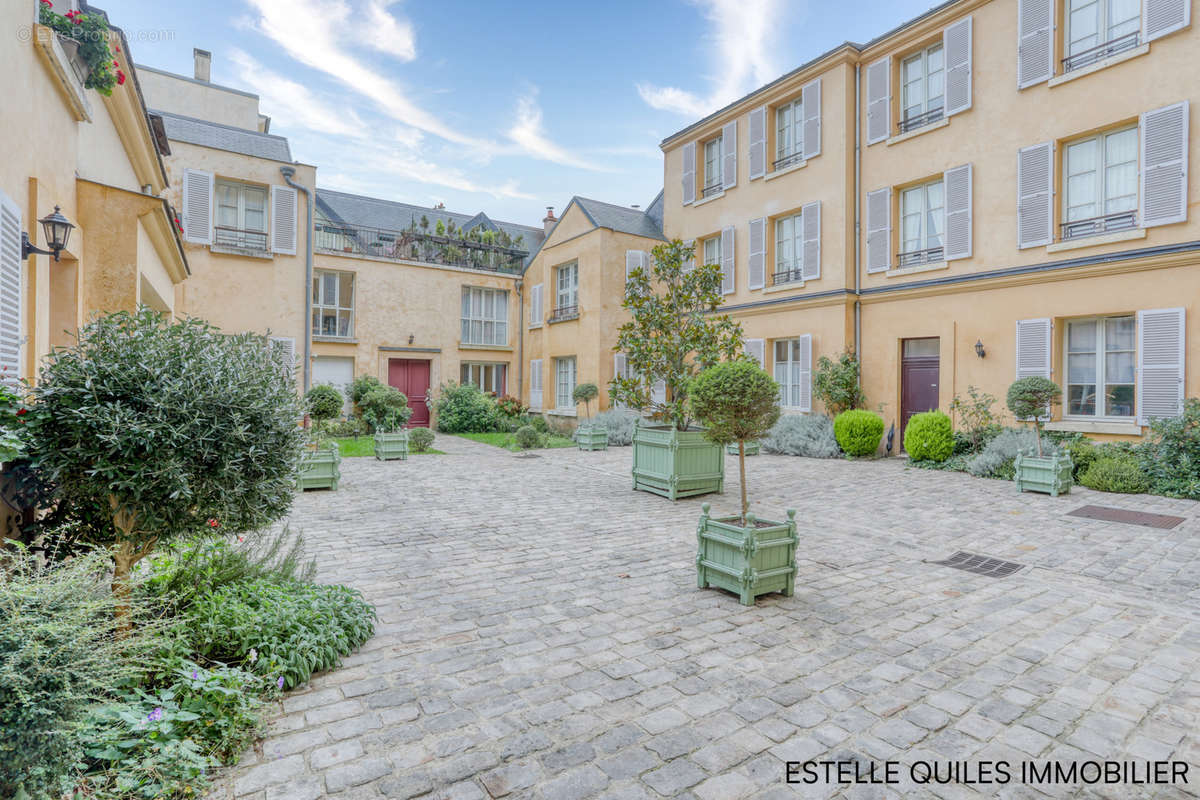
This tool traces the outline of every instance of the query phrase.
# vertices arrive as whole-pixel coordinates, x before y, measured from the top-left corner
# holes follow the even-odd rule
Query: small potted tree
[[[370,389],[364,395],[359,405],[362,411],[362,416],[374,434],[375,457],[380,460],[407,459],[408,451],[408,433],[404,428],[413,411],[408,407],[407,397],[395,387],[381,385]]]
[[[1018,492],[1028,490],[1041,492],[1056,496],[1061,493],[1068,493],[1073,484],[1073,464],[1069,454],[1056,448],[1049,453],[1044,452],[1041,433],[1042,420],[1053,406],[1061,402],[1061,388],[1048,378],[1035,376],[1018,379],[1010,386],[1007,395],[1007,405],[1017,419],[1032,420],[1036,441],[1036,450],[1029,452],[1018,452],[1015,461],[1015,481]]]
[[[325,431],[326,423],[340,413],[343,402],[342,394],[333,386],[321,384],[311,388],[305,395],[305,407],[312,422],[311,434],[301,461],[298,477],[298,485],[300,489],[321,488],[336,490],[340,475],[340,451],[336,443],[329,439]]]
[[[766,435],[780,417],[778,384],[752,360],[740,359],[715,365],[700,373],[691,386],[691,401],[697,418],[705,424],[705,436],[720,446],[736,446],[739,459],[741,506],[739,514],[719,517],[709,516],[710,505],[705,503],[698,528],[697,583],[699,587],[717,586],[738,593],[742,605],[752,605],[757,595],[777,591],[789,597],[794,592],[796,532],[795,509],[788,509],[786,523],[760,519],[750,513],[745,465],[745,443]]]
[[[607,429],[602,426],[593,427],[591,423],[590,410],[590,402],[598,397],[600,388],[594,383],[583,383],[577,385],[573,392],[573,399],[575,403],[584,405],[587,422],[578,426],[576,432],[576,440],[580,450],[590,451],[607,449],[608,440]]]

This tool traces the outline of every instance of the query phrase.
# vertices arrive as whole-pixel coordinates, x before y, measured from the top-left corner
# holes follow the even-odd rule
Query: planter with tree
[[[632,488],[655,493],[672,499],[724,491],[724,449],[707,438],[702,428],[691,426],[692,416],[688,395],[689,385],[700,371],[720,361],[735,359],[743,349],[742,328],[727,316],[717,314],[723,299],[721,267],[714,264],[694,266],[693,248],[677,240],[654,248],[651,269],[635,268],[629,275],[623,305],[633,318],[620,327],[615,350],[625,354],[628,374],[616,376],[610,384],[610,397],[616,402],[650,415],[652,424],[638,424],[633,437]],[[663,388],[661,392],[652,391],[656,382]]]
[[[607,450],[608,436],[607,429],[602,426],[593,427],[591,423],[590,408],[590,402],[599,396],[599,387],[593,383],[583,383],[577,385],[573,392],[573,399],[577,405],[583,403],[587,422],[578,426],[575,436],[579,449],[587,451],[600,450]]]
[[[408,406],[407,396],[394,387],[381,385],[370,389],[363,396],[359,404],[362,411],[362,416],[374,434],[374,445],[375,457],[380,460],[407,459],[409,437],[405,425],[413,412]]]
[[[1018,420],[1031,420],[1034,427],[1036,442],[1036,450],[1018,453],[1014,462],[1015,470],[1014,479],[1018,493],[1027,490],[1047,493],[1053,496],[1069,492],[1073,484],[1073,464],[1069,453],[1053,447],[1048,453],[1043,446],[1041,427],[1043,419],[1049,416],[1050,409],[1061,401],[1061,388],[1048,378],[1035,376],[1018,379],[1010,386],[1007,395],[1007,406]]]
[[[794,509],[788,509],[786,523],[761,519],[750,513],[745,465],[745,444],[766,435],[780,417],[778,384],[753,361],[742,359],[716,364],[700,374],[691,385],[691,402],[697,418],[706,426],[705,435],[719,445],[737,447],[741,494],[740,514],[717,517],[710,516],[710,505],[705,502],[698,528],[697,583],[700,588],[715,586],[737,593],[743,605],[752,605],[758,595],[776,591],[790,597],[794,592],[795,550],[798,541]]]
[[[325,429],[328,422],[340,413],[343,402],[342,394],[331,385],[320,384],[311,388],[305,395],[305,407],[312,424],[310,439],[301,460],[297,483],[301,490],[319,488],[336,490],[340,477],[340,451],[337,444],[328,437]]]

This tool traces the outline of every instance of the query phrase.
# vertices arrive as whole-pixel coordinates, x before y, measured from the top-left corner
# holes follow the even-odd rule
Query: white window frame
[[[577,384],[576,356],[566,356],[554,358],[555,398],[555,407],[557,411],[574,413],[575,407],[573,396],[574,389]]]
[[[801,95],[789,102],[778,105],[775,109],[776,158],[773,163],[773,170],[783,169],[803,159],[805,143],[804,132],[804,117],[803,96]],[[786,129],[791,145],[785,149],[783,145],[783,134]],[[790,117],[786,123],[780,122],[785,113]]]
[[[773,375],[780,388],[780,405],[783,409],[795,412],[804,410],[804,398],[800,396],[798,404],[790,402],[795,392],[799,392],[802,386],[799,379],[803,369],[803,362],[799,359],[800,355],[797,351],[802,347],[803,337],[798,337],[774,339],[770,343],[773,366]],[[787,359],[778,358],[780,344],[786,346]]]
[[[1133,214],[1131,225],[1123,225],[1121,229],[1139,227],[1141,223],[1140,216],[1140,166],[1139,159],[1141,147],[1139,125],[1129,126],[1071,140],[1063,145],[1062,185],[1061,189],[1063,200],[1061,212],[1063,223],[1085,222],[1089,220],[1098,220],[1090,226],[1082,225],[1073,233],[1066,225],[1062,229],[1062,238],[1067,239],[1081,238],[1085,236],[1102,234],[1117,228],[1107,228],[1107,223],[1100,220],[1114,215]],[[1131,208],[1112,212],[1108,210],[1109,203],[1117,199],[1109,197],[1108,172],[1110,166],[1107,162],[1107,141],[1110,136],[1132,133],[1134,137],[1134,157],[1132,161],[1135,173],[1133,184],[1133,203]],[[1095,190],[1090,204],[1096,213],[1071,220],[1071,209],[1082,204],[1072,202],[1071,179],[1081,173],[1073,174],[1071,170],[1071,149],[1094,141],[1097,150],[1094,183]]]
[[[719,135],[704,142],[704,181],[701,188],[701,198],[714,196],[723,192],[723,135]]]
[[[904,267],[944,260],[946,227],[945,220],[945,194],[944,179],[939,177],[922,184],[899,190],[898,207],[898,234],[897,239],[899,254],[897,267]],[[910,247],[906,235],[906,221],[919,212],[920,224],[916,247]],[[941,219],[941,229],[937,236],[939,242],[932,245],[931,222],[936,213],[937,217]],[[931,206],[930,191],[935,186],[940,188],[941,198],[941,206]],[[914,196],[919,191],[921,208],[918,212],[908,208],[909,198]],[[929,252],[941,248],[941,255]],[[905,257],[919,252],[920,256]]]
[[[703,240],[702,244],[701,261],[701,265],[714,264],[720,266],[722,262],[721,257],[721,237],[718,235]]]
[[[269,187],[223,179],[214,179],[213,196],[214,244],[268,252],[269,210]],[[262,197],[261,211],[262,223],[261,228],[249,226],[246,221],[246,214],[248,210],[247,196],[250,192]],[[233,208],[236,224],[231,226],[222,224],[222,209],[230,208],[223,200],[222,194],[224,189],[230,189],[236,193],[235,204]]]
[[[469,383],[476,386],[485,392],[499,396],[506,394],[507,364],[503,362],[492,362],[462,361],[460,365],[460,383],[465,384]],[[489,368],[492,372],[491,386],[486,386],[486,372]]]
[[[900,116],[902,131],[909,119],[916,119],[937,109],[941,110],[941,115],[925,120],[921,123],[907,128],[909,130],[937,121],[945,117],[946,97],[946,63],[943,43],[940,41],[901,60],[899,76],[900,88]],[[942,82],[940,106],[930,105],[929,86],[930,75],[929,60],[931,55],[936,52],[940,53],[942,58],[941,68],[934,71],[934,75],[940,73]],[[910,102],[910,86],[920,86],[922,97],[919,111],[910,115],[909,108],[917,104]],[[921,65],[921,74],[919,80],[910,82],[906,78],[907,66],[911,63],[919,60]]]
[[[504,290],[481,287],[464,286],[462,293],[465,308],[461,310],[461,340],[463,344],[486,346],[507,346],[508,292]],[[490,317],[485,313],[490,300],[494,311]]]
[[[1138,33],[1138,38],[1134,39],[1130,47],[1135,47],[1140,41],[1144,0],[1138,3],[1138,9],[1136,15],[1120,24],[1134,23],[1134,28],[1116,37],[1112,32],[1114,25],[1111,20],[1112,6],[1113,0],[1068,0],[1064,13],[1064,34],[1063,49],[1068,59],[1098,47],[1102,47],[1132,33]],[[1072,38],[1072,18],[1076,6],[1082,7],[1092,5],[1096,7],[1097,22],[1095,35],[1096,41],[1085,47],[1074,48],[1075,43]],[[1071,66],[1069,71],[1073,71],[1086,65]]]
[[[319,337],[350,339],[354,337],[355,323],[355,298],[357,278],[356,273],[349,271],[318,269],[313,270],[311,335]],[[331,312],[335,320],[335,333],[328,333],[324,331],[323,323],[325,316]],[[342,297],[342,279],[345,275],[350,277],[350,298]],[[327,295],[325,281],[326,277],[334,277],[334,291],[332,299]],[[347,325],[343,328],[342,319],[347,319]]]
[[[803,218],[802,212],[783,216],[775,220],[774,257],[774,268],[772,274],[772,285],[780,285],[803,280],[804,253]],[[792,230],[790,242],[792,257],[787,264],[781,263],[782,252],[782,244],[787,240],[783,233],[789,222]],[[775,274],[789,270],[793,274],[780,283],[776,283]]]
[[[555,310],[573,307],[578,308],[578,262],[572,262],[555,268]]]
[[[1068,319],[1063,326],[1062,350],[1063,356],[1063,419],[1094,421],[1132,422],[1137,420],[1139,355],[1138,346],[1137,315],[1132,313]],[[1073,384],[1070,379],[1071,353],[1069,346],[1071,325],[1093,323],[1096,327],[1096,341],[1092,352],[1095,360],[1095,414],[1070,413],[1070,389]],[[1130,385],[1133,393],[1130,415],[1116,415],[1104,413],[1109,384],[1107,380],[1107,357],[1108,353],[1132,353],[1134,362],[1133,378],[1130,384],[1112,384],[1120,386]],[[1107,322],[1111,320],[1129,320],[1133,322],[1133,341],[1130,349],[1108,350],[1105,346]],[[1085,354],[1090,351],[1080,351],[1077,355]]]

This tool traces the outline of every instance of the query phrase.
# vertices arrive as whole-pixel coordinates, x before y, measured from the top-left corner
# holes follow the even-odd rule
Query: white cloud
[[[319,98],[307,87],[269,69],[240,49],[234,49],[229,56],[241,73],[241,85],[251,85],[260,98],[260,109],[271,116],[276,125],[281,123],[296,128],[304,128],[317,133],[359,137],[366,126],[355,110],[344,105],[335,106]]]
[[[401,61],[414,61],[417,55],[415,33],[411,22],[406,19],[398,19],[390,13],[389,8],[396,4],[396,0],[368,0],[365,7],[366,18],[369,25],[364,32],[364,41],[375,50],[392,55]]]
[[[535,157],[565,166],[595,171],[613,171],[608,168],[595,164],[569,152],[549,139],[544,132],[542,111],[536,100],[536,89],[518,99],[515,122],[508,132],[509,138],[514,142],[526,153]]]

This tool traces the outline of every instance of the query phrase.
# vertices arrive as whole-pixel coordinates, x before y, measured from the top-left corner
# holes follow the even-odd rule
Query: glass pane
[[[503,321],[495,322],[496,326],[496,339],[495,344],[503,345],[507,343],[507,324]]]
[[[243,195],[245,206],[247,210],[264,211],[266,206],[266,192],[262,189],[247,187],[243,187]]]
[[[463,319],[461,322],[461,338],[463,342],[471,343],[470,330],[471,324],[469,320]]]
[[[927,185],[926,189],[927,207],[926,239],[923,249],[942,246],[941,238],[944,219],[943,183],[939,182]]]
[[[903,347],[903,356],[908,357],[938,356],[940,349],[940,340],[936,338],[926,338],[922,339],[910,339],[904,340]]]
[[[1110,41],[1140,29],[1141,5],[1140,0],[1108,0],[1109,22],[1109,27],[1106,39]]]
[[[339,306],[342,308],[353,308],[353,285],[354,273],[339,273]]]
[[[928,52],[928,68],[927,72],[931,74],[937,71],[941,71],[944,65],[943,56],[943,49],[940,44],[930,48]]]
[[[469,365],[464,363],[460,368],[460,384],[466,384],[470,383],[470,374]]]
[[[1114,353],[1107,353],[1105,357],[1105,379],[1107,384],[1122,384],[1134,382],[1135,364],[1135,354],[1131,352],[1118,352]]]
[[[464,319],[470,317],[470,293],[469,289],[464,289],[462,296],[462,307],[461,314]]]
[[[336,312],[330,311],[322,311],[321,326],[321,334],[327,336],[337,336],[337,323]]]
[[[1134,413],[1135,403],[1135,388],[1132,383],[1120,385],[1109,384],[1107,387],[1105,409],[1105,414],[1109,416],[1132,417]]]
[[[319,274],[313,275],[312,286],[312,302],[315,304],[319,303],[319,296],[320,278]]]
[[[337,288],[337,276],[333,273],[326,273],[322,275],[322,293],[321,304],[332,306],[336,304]]]
[[[507,306],[508,292],[498,292],[495,318],[499,321],[507,321]]]
[[[311,326],[311,330],[313,334],[318,335],[320,334],[320,312],[317,308],[312,311]]]
[[[1073,384],[1096,383],[1096,355],[1092,353],[1070,353],[1067,358],[1068,374],[1068,382]]]
[[[798,363],[791,364],[789,387],[790,391],[791,406],[796,407],[801,407],[800,382],[800,375],[801,369]]]
[[[1068,323],[1068,351],[1073,352],[1094,352],[1096,348],[1097,336],[1096,321],[1085,321]]]
[[[1067,414],[1072,415],[1095,415],[1095,385],[1068,385],[1068,407]]]
[[[788,361],[788,340],[778,340],[774,343],[775,351],[775,359],[776,363],[784,362]],[[776,379],[779,380],[779,374],[777,370],[776,375]]]
[[[497,394],[504,394],[506,387],[506,366],[502,364],[495,366],[495,377],[496,385],[495,390]]]
[[[1110,318],[1105,321],[1105,346],[1107,351],[1122,350],[1135,351],[1136,320],[1132,317],[1123,317],[1121,318]]]
[[[352,319],[351,312],[346,310],[338,311],[338,335],[344,337],[348,337],[352,335],[351,325]]]
[[[474,343],[484,343],[483,336],[483,324],[481,320],[473,320],[471,324],[471,337],[470,341]]]
[[[1137,129],[1131,129],[1105,136],[1105,213],[1109,214],[1135,209],[1137,204]]]

